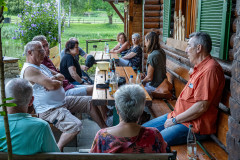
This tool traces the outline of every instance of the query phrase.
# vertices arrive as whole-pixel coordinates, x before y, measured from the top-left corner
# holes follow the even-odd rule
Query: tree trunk
[[[69,2],[69,10],[68,23],[68,27],[70,27],[70,23],[71,15],[71,0]]]
[[[109,15],[111,16],[108,16],[109,22],[109,24],[112,24],[112,19],[113,15]]]
[[[6,106],[3,106],[2,108],[5,113],[4,118],[4,122],[6,137],[7,141],[8,155],[8,160],[12,160],[12,149],[10,133],[8,119]],[[5,93],[4,76],[4,67],[2,51],[2,46],[1,33],[1,29],[2,29],[0,26],[0,70],[1,86],[1,95],[2,101],[3,103],[3,99],[7,98],[5,97]],[[0,12],[0,22],[1,24],[4,19],[3,14],[3,8],[4,8],[2,5]]]

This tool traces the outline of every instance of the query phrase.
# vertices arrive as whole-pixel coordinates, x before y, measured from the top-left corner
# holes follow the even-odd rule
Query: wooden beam
[[[109,3],[118,15],[124,24],[124,18],[123,17],[116,7],[113,3],[114,2],[109,2]]]

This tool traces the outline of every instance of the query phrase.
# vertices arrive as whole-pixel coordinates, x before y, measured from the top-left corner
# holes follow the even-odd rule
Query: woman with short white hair
[[[132,42],[133,44],[126,54],[126,55],[121,58],[119,58],[119,65],[122,66],[129,66],[137,68],[141,69],[139,68],[141,68],[142,60],[142,49],[140,45],[140,34],[136,33],[135,32],[132,36]]]
[[[142,127],[141,125],[138,125],[138,121],[143,112],[146,96],[144,91],[142,87],[138,85],[134,84],[135,85],[125,85],[119,88],[115,94],[115,99],[116,109],[119,116],[120,122],[117,126],[115,126],[108,128],[102,129],[98,131],[96,135],[90,152],[93,153],[161,153],[166,152],[167,143],[163,139],[159,131],[155,128]]]

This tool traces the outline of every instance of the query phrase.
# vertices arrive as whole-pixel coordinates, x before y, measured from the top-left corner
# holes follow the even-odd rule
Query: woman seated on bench
[[[119,65],[122,66],[131,66],[136,68],[140,68],[141,67],[142,59],[142,49],[139,43],[140,43],[140,35],[138,33],[134,33],[132,36],[132,39],[133,45],[128,51],[125,56],[124,56],[121,58],[119,58]]]
[[[120,53],[121,55],[122,56],[123,56],[127,53],[130,46],[129,41],[128,43],[127,38],[124,32],[120,32],[117,36],[117,39],[118,43],[114,48],[109,51],[112,53]]]
[[[142,87],[138,85],[125,85],[120,87],[115,94],[115,101],[117,112],[119,116],[120,123],[116,126],[102,129],[98,131],[95,138],[90,152],[93,153],[165,153],[167,145],[159,131],[155,128],[142,127],[141,125],[138,125],[138,121],[143,112],[146,96]]]
[[[147,76],[143,75],[143,78],[142,83],[145,84],[145,88],[148,93],[151,94],[151,92],[155,90],[163,81],[166,77],[166,57],[165,52],[161,48],[159,42],[159,35],[154,32],[149,32],[145,37],[146,53],[147,51],[148,56],[147,63],[146,68],[147,66]]]
[[[73,40],[70,40],[66,42],[65,51],[66,52],[62,59],[60,63],[60,71],[69,82],[75,85],[91,84],[87,77],[82,76],[82,71],[80,66],[78,62],[75,58],[75,57],[79,52],[78,42]]]

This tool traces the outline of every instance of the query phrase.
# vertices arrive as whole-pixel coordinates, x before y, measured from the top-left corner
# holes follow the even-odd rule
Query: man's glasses
[[[36,49],[31,51],[39,51],[41,53],[45,53],[45,50],[43,49]]]

